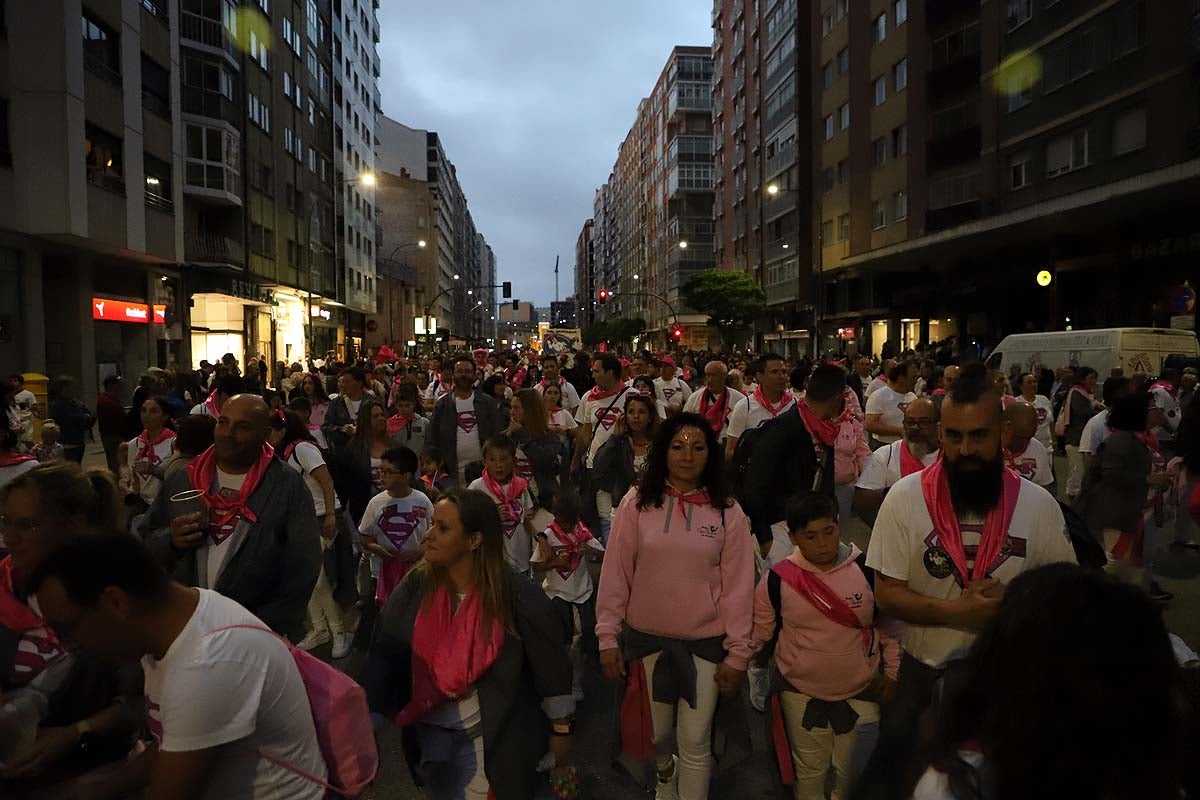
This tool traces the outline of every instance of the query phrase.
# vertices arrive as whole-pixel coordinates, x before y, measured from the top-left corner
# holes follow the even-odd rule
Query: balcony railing
[[[174,214],[175,209],[173,201],[169,198],[147,191],[144,196],[146,207],[154,209],[169,214]]]
[[[104,62],[104,60],[92,53],[84,51],[84,65],[87,70],[122,89],[122,80],[120,72]]]
[[[118,174],[106,171],[100,168],[92,167],[88,167],[86,174],[87,182],[124,197],[126,192],[126,185],[122,176]]]
[[[169,24],[169,14],[163,0],[141,0],[142,7],[164,24]]]
[[[241,125],[240,108],[231,100],[219,92],[201,89],[193,86],[184,86],[182,91],[181,102],[183,112],[226,122],[240,129]]]
[[[711,111],[713,107],[713,100],[711,84],[707,83],[681,83],[676,84],[669,95],[668,106],[668,115],[673,115],[680,111]]]
[[[184,243],[185,259],[189,262],[197,263],[220,264],[241,268],[245,263],[245,252],[241,243],[226,236],[211,234],[185,232]]]
[[[766,166],[765,175],[768,181],[782,172],[796,162],[798,157],[797,143],[793,142],[789,144],[779,147],[773,156],[769,157],[766,162]]]
[[[234,46],[221,21],[187,12],[181,12],[180,19],[180,35],[182,39],[198,43],[225,52],[236,64],[239,60]]]
[[[142,102],[144,108],[168,119],[170,118],[170,107],[168,102],[143,88],[142,95]]]

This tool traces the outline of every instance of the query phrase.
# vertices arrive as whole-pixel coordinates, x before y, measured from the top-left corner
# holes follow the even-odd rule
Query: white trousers
[[[342,611],[334,599],[331,585],[322,566],[307,607],[309,626],[314,633],[326,633],[332,636],[344,633],[344,623]],[[321,537],[322,554],[334,542]]]
[[[673,734],[677,753],[678,793],[680,800],[706,800],[712,768],[711,745],[713,719],[718,698],[718,690],[715,678],[718,665],[693,656],[696,667],[696,708],[692,708],[682,699],[674,704],[655,702],[651,696],[650,709],[654,731],[653,740],[660,753]],[[660,653],[644,657],[643,664],[649,684]],[[666,765],[666,759],[660,756],[660,767]]]
[[[805,730],[801,725],[810,697],[801,693],[786,691],[779,695],[790,746],[795,776],[793,794],[794,800],[824,800],[826,778],[831,762],[836,774],[836,787],[831,800],[844,800],[849,797],[852,783],[864,767],[878,737],[879,707],[876,703],[853,699],[847,701],[859,717],[854,729],[844,734],[836,734],[828,727]]]

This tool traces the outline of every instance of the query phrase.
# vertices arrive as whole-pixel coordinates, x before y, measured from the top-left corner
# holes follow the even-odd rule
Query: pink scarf
[[[960,526],[954,510],[943,460],[940,458],[921,473],[921,481],[925,502],[941,547],[948,555],[955,570],[957,579],[963,587],[987,575],[1005,543],[1021,487],[1022,478],[1006,466],[1002,474],[1002,485],[999,503],[987,513],[973,568],[968,575],[965,552]]]
[[[686,505],[690,504],[698,506],[711,505],[711,500],[707,490],[703,489],[694,490],[683,494],[668,482],[665,487],[665,493],[677,501],[677,506],[681,514],[686,520],[687,516]]]
[[[863,638],[864,648],[869,650],[873,634],[873,625],[864,625],[853,611],[837,593],[830,588],[828,584],[808,570],[803,569],[787,558],[774,564],[771,568],[781,580],[803,597],[824,616],[836,624],[860,631]]]
[[[521,496],[528,486],[528,481],[515,475],[511,476],[507,489],[498,482],[485,470],[482,477],[486,488],[500,504],[500,512],[502,521],[506,522],[519,520],[521,515]]]
[[[728,398],[728,390],[722,390],[719,401],[710,402],[708,397],[711,393],[706,387],[702,392],[699,406],[700,414],[705,417],[713,431],[719,435],[724,425],[727,414]]]
[[[206,399],[203,404],[208,414],[214,418],[218,418],[220,415],[220,407],[217,402],[218,389],[213,388],[213,390]]]
[[[247,474],[238,495],[231,498],[223,496],[217,480],[215,446],[211,446],[186,466],[192,486],[205,492],[202,500],[212,514],[210,530],[219,531],[237,517],[242,517],[251,522],[257,522],[257,517],[248,507],[248,502],[264,476],[274,456],[274,451],[269,444],[264,443],[258,460]]]
[[[901,439],[900,450],[900,473],[901,477],[905,477],[916,472],[922,471],[925,467],[921,460],[915,457],[908,449],[906,442]]]
[[[396,718],[396,724],[404,728],[422,719],[434,707],[446,701],[463,697],[493,664],[501,652],[504,642],[504,628],[499,619],[492,619],[490,625],[484,625],[479,594],[472,589],[461,602],[457,612],[452,610],[450,590],[439,585],[417,612],[412,634],[412,691],[410,701]]]
[[[138,451],[135,457],[135,461],[147,461],[154,466],[161,462],[155,451],[155,446],[175,437],[175,432],[164,427],[152,441],[149,436],[148,431],[144,429],[135,440],[140,443]]]
[[[0,468],[5,468],[18,465],[25,462],[38,460],[33,456],[28,454],[12,452],[0,455]]]
[[[393,437],[400,431],[406,428],[415,418],[415,414],[403,416],[396,414],[388,418],[387,423],[387,433],[389,437]]]
[[[770,413],[772,417],[776,417],[780,413],[792,402],[793,396],[790,392],[785,390],[778,405],[774,407],[764,396],[761,385],[754,390],[753,396],[760,406]]]
[[[582,521],[578,522],[574,529],[568,532],[563,531],[556,520],[550,524],[549,528],[562,544],[563,551],[569,555],[570,559],[568,568],[559,571],[564,579],[575,572],[579,566],[583,551],[589,541],[594,538],[591,532]]]
[[[610,391],[604,391],[597,385],[587,394],[586,399],[590,401],[601,400],[606,399],[615,395],[628,387],[623,386],[619,386],[615,389]]]
[[[806,398],[801,398],[796,404],[803,422],[810,434],[822,444],[833,448],[839,432],[841,420],[829,420],[818,417],[808,404]]]

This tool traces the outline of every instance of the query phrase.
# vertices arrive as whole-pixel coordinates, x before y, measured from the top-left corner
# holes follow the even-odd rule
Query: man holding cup
[[[160,561],[185,585],[212,589],[235,600],[281,635],[302,636],[304,614],[321,565],[320,529],[311,497],[300,475],[273,457],[268,441],[270,412],[260,396],[238,395],[222,404],[214,433],[214,444],[182,470],[168,477],[139,529]]]

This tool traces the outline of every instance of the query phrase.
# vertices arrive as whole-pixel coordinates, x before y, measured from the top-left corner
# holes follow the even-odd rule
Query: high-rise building
[[[600,285],[597,278],[596,245],[593,236],[596,227],[593,219],[588,219],[584,224],[577,239],[575,250],[574,281],[576,297],[585,299],[580,307],[579,322],[586,327],[595,321],[595,309],[594,304],[596,292]],[[598,198],[603,189],[597,191]]]
[[[181,150],[179,16],[177,7],[164,1],[84,6],[77,2],[0,3],[0,288],[0,373],[31,371],[77,378],[83,399],[92,400],[103,376],[114,371],[134,377],[148,365],[167,366],[186,357],[186,295],[181,292],[179,263],[183,258],[183,159]]]
[[[498,284],[494,252],[482,234],[477,234],[477,245],[481,286],[476,295],[479,309],[470,313],[478,315],[480,324],[480,331],[476,338],[486,343],[494,343],[497,328],[496,321],[496,288]]]
[[[547,320],[551,327],[572,329],[578,327],[575,298],[569,298],[564,301],[555,301],[550,304],[548,318]]]
[[[427,181],[413,177],[403,166],[393,173],[386,147],[382,146],[377,161],[377,185],[375,190],[380,210],[383,238],[377,257],[378,295],[375,314],[368,316],[366,345],[373,348],[386,343],[394,349],[409,347],[409,341],[422,345],[425,306],[437,292],[437,257],[432,221],[435,210],[435,201]]]

